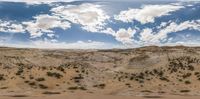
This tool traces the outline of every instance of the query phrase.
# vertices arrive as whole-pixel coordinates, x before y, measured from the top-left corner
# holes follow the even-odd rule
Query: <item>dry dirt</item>
[[[200,99],[200,47],[186,47],[182,46],[168,47],[161,47],[152,46],[133,49],[123,49],[101,50],[68,50],[28,49],[10,48],[0,47],[0,99],[14,99],[18,98],[23,99],[53,99],[57,98],[62,99],[128,99],[136,99],[149,98],[153,99],[157,98],[166,99],[188,99],[186,98],[195,99]]]

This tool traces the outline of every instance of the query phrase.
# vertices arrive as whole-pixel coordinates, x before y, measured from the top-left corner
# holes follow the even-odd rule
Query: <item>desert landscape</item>
[[[0,47],[0,99],[14,99],[18,98],[27,99],[53,99],[57,98],[64,99],[102,99],[100,98],[109,99],[136,99],[151,98],[174,99],[178,98],[187,99],[187,98],[194,99],[199,99],[200,91],[200,47],[193,47],[177,46],[171,47],[163,46],[165,47],[150,46],[146,47],[131,49],[121,49],[99,50],[80,50],[42,49],[14,48]]]

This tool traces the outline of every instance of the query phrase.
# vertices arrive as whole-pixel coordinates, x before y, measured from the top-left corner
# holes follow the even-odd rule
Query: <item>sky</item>
[[[200,46],[200,0],[127,0],[101,0],[97,1],[93,0],[82,1],[74,0],[0,0],[0,46],[33,48],[74,49],[101,49],[124,48],[133,48],[145,46],[150,46],[154,45],[159,46],[179,45],[192,46]]]

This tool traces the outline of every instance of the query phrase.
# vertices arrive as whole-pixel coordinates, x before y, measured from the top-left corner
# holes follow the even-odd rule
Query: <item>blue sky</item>
[[[0,0],[0,46],[22,47],[45,48],[55,48],[78,49],[97,49],[120,48],[132,48],[144,46],[155,45],[161,46],[164,45],[176,45],[199,46],[200,40],[200,2],[196,1],[186,2],[182,0],[177,1],[173,0],[157,0],[151,1],[147,0],[141,1],[142,0],[112,1],[100,1],[90,0],[86,1],[60,0]]]

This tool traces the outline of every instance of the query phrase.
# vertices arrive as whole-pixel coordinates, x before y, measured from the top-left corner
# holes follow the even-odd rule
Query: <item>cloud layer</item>
[[[129,7],[129,10],[121,10],[114,14],[108,14],[112,11],[107,11],[105,5],[100,3],[87,3],[83,2],[79,4],[69,4],[65,5],[59,4],[51,5],[51,9],[50,9],[48,14],[39,14],[32,16],[30,20],[19,22],[15,20],[0,20],[0,32],[11,34],[24,33],[28,33],[30,37],[29,40],[31,43],[31,47],[52,48],[50,47],[59,48],[78,48],[82,49],[87,48],[109,48],[119,47],[118,44],[122,47],[124,46],[129,47],[135,47],[147,45],[158,45],[174,43],[170,41],[172,41],[173,37],[169,37],[170,34],[174,34],[185,30],[190,31],[196,31],[200,32],[200,19],[186,19],[182,22],[180,18],[174,19],[173,15],[178,11],[184,9],[188,9],[185,7],[193,7],[193,3],[188,6],[183,3],[178,3],[156,4],[144,4],[139,8]],[[88,39],[80,40],[72,43],[68,43],[63,41],[59,41],[59,32],[55,29],[61,29],[65,32],[71,29],[73,30],[75,25],[79,29],[85,33],[91,33],[91,35],[96,34],[108,35],[114,39],[118,43],[116,46],[110,43],[106,43],[102,41],[97,41]],[[28,0],[15,1],[18,2],[29,2],[33,4],[39,4],[45,2],[45,3],[58,2],[53,0],[44,1],[34,0]],[[168,16],[173,19],[166,19],[163,21],[161,18],[157,23],[157,18],[160,18],[164,16]],[[4,42],[3,41],[4,37],[0,37],[0,43]],[[78,34],[76,38],[80,37]]]

